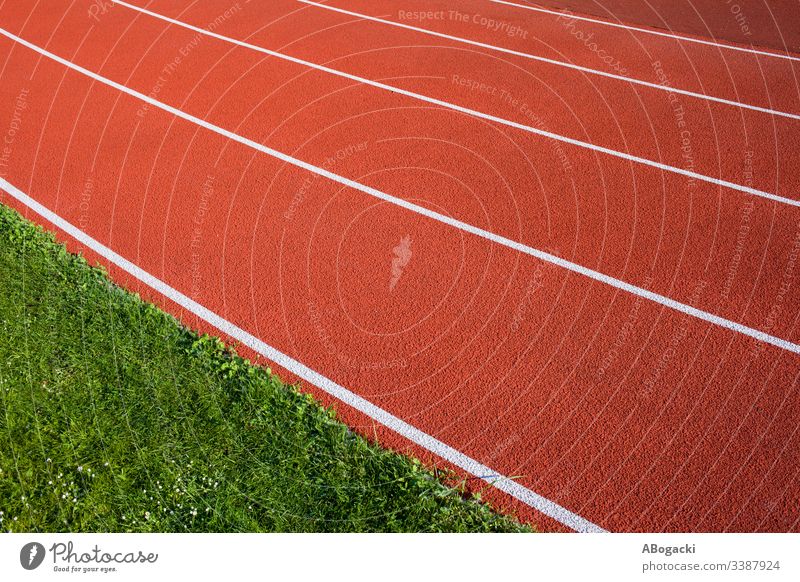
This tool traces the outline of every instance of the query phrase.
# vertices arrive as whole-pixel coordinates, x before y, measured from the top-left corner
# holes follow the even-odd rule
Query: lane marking
[[[502,118],[385,84],[280,53],[242,41],[230,38],[126,3],[120,0],[110,0],[116,3],[172,24],[234,44],[284,60],[360,83],[435,105],[541,136],[629,161],[716,185],[729,188],[792,206],[800,207],[800,200],[795,200],[743,185],[712,177],[662,163],[564,136]],[[18,39],[14,35],[4,32],[9,38]]]
[[[487,0],[490,2],[529,10],[584,21],[602,25],[625,29],[669,38],[727,49],[778,58],[786,59],[800,62],[800,57],[750,48],[687,36],[640,27],[589,17],[576,15],[566,11],[551,10],[536,6],[520,4],[503,0]]]
[[[43,49],[0,28],[0,33],[42,55],[99,82],[236,142],[295,166],[410,211],[455,228],[555,265],[593,280],[644,298],[676,311],[752,338],[796,354],[800,354],[800,345],[699,309],[634,285],[554,255],[461,221],[378,190],[273,149],[187,113],[97,74]]]
[[[606,530],[497,472],[390,413],[262,341],[248,332],[203,306],[110,249],[23,192],[1,177],[0,188],[31,210],[127,273],[229,336],[246,345],[268,359],[416,444],[566,526],[578,532],[605,532]]]
[[[367,15],[315,2],[311,0],[296,0],[302,3],[324,9],[363,19],[410,30],[463,43],[509,54],[579,71],[584,73],[596,75],[647,87],[652,89],[684,95],[690,97],[742,108],[792,119],[800,120],[800,115],[730,100],[641,80],[635,78],[611,73],[544,57],[450,35],[406,24]]]

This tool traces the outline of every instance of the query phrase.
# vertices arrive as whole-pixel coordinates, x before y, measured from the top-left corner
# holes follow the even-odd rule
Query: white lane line
[[[568,527],[579,532],[605,532],[595,524],[508,478],[406,422],[278,350],[193,300],[110,249],[23,192],[1,177],[0,188],[40,216],[140,281],[229,336],[249,347],[270,360],[409,440]]]
[[[119,0],[110,0],[116,3],[172,24],[227,42],[281,59],[360,83],[436,105],[455,111],[511,127],[568,144],[598,152],[629,161],[688,177],[701,181],[729,188],[792,206],[800,207],[800,200],[795,200],[743,185],[712,177],[644,158],[553,133],[437,99],[357,76],[324,66],[306,61],[215,33],[126,3]],[[10,38],[19,38],[7,33],[3,33]]]
[[[579,71],[584,73],[601,76],[658,90],[737,107],[792,119],[800,120],[800,114],[796,114],[712,96],[641,80],[631,77],[615,74],[531,54],[450,35],[406,24],[367,15],[319,3],[309,0],[296,0],[301,3],[363,19],[410,30],[458,42],[509,54]]]
[[[586,277],[651,301],[679,312],[750,337],[757,340],[800,355],[800,345],[702,310],[650,291],[546,252],[496,234],[383,192],[263,145],[180,110],[86,69],[14,35],[0,28],[0,34],[18,42],[36,52],[84,75],[181,118],[255,150],[348,187],[455,228],[555,265]]]
[[[576,15],[568,11],[562,11],[552,10],[536,6],[515,3],[504,0],[487,0],[493,3],[510,6],[572,19],[613,27],[670,38],[682,41],[691,42],[726,49],[772,57],[786,59],[800,62],[800,57],[729,44],[682,35],[650,29],[589,17]]]

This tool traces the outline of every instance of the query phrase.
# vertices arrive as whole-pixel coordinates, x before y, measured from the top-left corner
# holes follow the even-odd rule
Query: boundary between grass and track
[[[260,355],[254,364],[207,325],[205,334],[161,307],[112,281],[107,270],[122,271],[104,262],[101,266],[72,245],[73,241],[10,197],[0,191],[0,318],[3,322],[3,339],[0,343],[0,407],[0,467],[0,479],[1,527],[13,532],[47,531],[156,533],[177,532],[465,532],[533,533],[542,516],[507,505],[511,499],[480,500],[492,487],[442,463],[435,455],[422,462],[415,451],[386,448],[374,431],[355,431],[343,421],[344,405],[319,402],[319,390],[307,383],[285,382]]]
[[[718,103],[791,119],[800,120],[800,114],[781,111],[695,92],[661,84],[646,81],[628,76],[616,74],[536,55],[434,31],[427,29],[376,17],[308,0],[296,0],[300,3],[366,20],[417,32],[508,54],[574,70],[587,74],[596,75],[642,86],[653,89]],[[110,1],[129,7],[133,6],[119,0]]]
[[[800,62],[800,57],[796,56],[730,44],[662,31],[650,29],[612,21],[578,15],[568,11],[560,11],[547,9],[539,6],[528,5],[511,2],[504,0],[487,0],[490,2],[557,16],[623,29],[689,42],[760,55],[791,60]]]
[[[584,266],[442,214],[339,175],[259,143],[194,116],[84,68],[14,35],[0,28],[0,34],[22,44],[30,49],[88,77],[167,112],[255,150],[338,183],[428,218],[555,265],[593,280],[630,293],[682,313],[799,355],[800,345],[691,306],[665,296],[634,285]]]
[[[475,117],[498,123],[537,135],[582,148],[587,149],[643,165],[757,196],[791,206],[800,207],[800,200],[795,200],[744,185],[724,180],[608,148],[540,129],[417,93],[324,66],[222,35],[116,0],[111,0],[117,3],[160,20],[233,44],[271,56],[363,84],[432,104]],[[40,52],[44,50],[0,28],[0,33],[29,47]]]
[[[264,342],[253,335],[200,304],[107,247],[29,196],[1,177],[0,188],[16,200],[82,244],[151,288],[222,332],[252,349],[266,358],[414,443],[564,525],[578,532],[605,532],[606,530],[484,465],[390,413]]]

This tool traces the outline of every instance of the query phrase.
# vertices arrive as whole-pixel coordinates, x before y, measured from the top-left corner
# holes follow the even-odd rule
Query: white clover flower
[[[145,519],[149,520],[150,516],[150,512],[148,511],[146,511],[144,515],[145,517]]]
[[[83,466],[78,466],[77,471],[79,472],[83,472]]]

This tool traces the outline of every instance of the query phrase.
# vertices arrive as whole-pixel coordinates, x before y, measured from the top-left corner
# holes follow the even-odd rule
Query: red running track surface
[[[510,0],[515,3],[546,7],[556,10],[568,10],[578,14],[594,15],[612,21],[694,35],[749,45],[768,47],[780,50],[800,51],[800,16],[796,0],[649,0],[645,2],[634,2],[623,0],[568,0],[532,2],[525,0]]]
[[[533,502],[489,488],[490,502],[552,531],[575,528],[565,514],[611,531],[796,531],[800,529],[798,263],[800,251],[799,62],[583,23],[625,62],[626,76],[659,85],[659,70],[673,87],[701,95],[689,97],[287,0],[259,4],[227,1],[156,0],[145,5],[156,14],[409,92],[398,93],[271,56],[119,5],[86,2],[16,3],[0,3],[0,127],[9,141],[0,164],[2,178],[95,240],[228,321],[465,456],[506,477],[542,497]],[[449,19],[413,23],[416,27],[608,72],[608,68],[554,16],[471,0],[458,10],[520,24],[531,32],[525,40]],[[430,450],[380,425],[370,414],[337,401],[318,385],[304,387],[337,409],[350,426],[395,448],[447,465]],[[68,245],[109,266],[113,278],[206,332],[221,331],[60,230]],[[198,119],[358,183],[352,188],[280,160],[107,84],[113,81]],[[400,23],[396,3],[335,0],[331,6]],[[510,240],[614,278],[611,285],[512,247]],[[11,195],[1,199],[51,228],[57,228]],[[57,62],[43,50],[107,79],[100,82]],[[675,168],[730,182],[732,187],[682,176]],[[416,206],[407,209],[369,194],[371,188]],[[407,10],[439,9],[444,2],[412,0]],[[790,115],[782,115],[704,99],[703,94]],[[418,99],[416,94],[487,115],[490,119]],[[701,311],[686,314],[663,304],[671,299]],[[525,127],[580,141],[583,145],[555,140]],[[628,159],[626,154],[665,165],[663,170]]]

